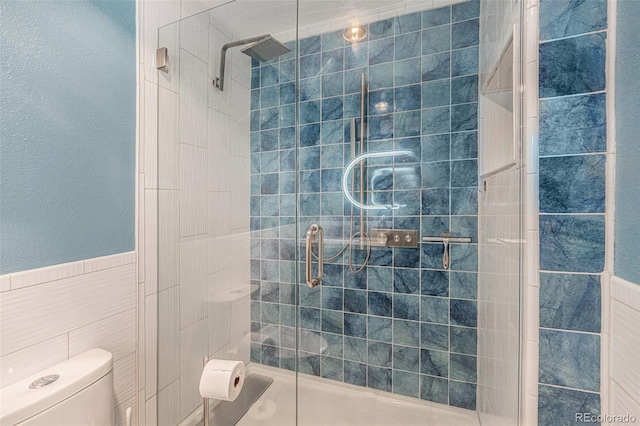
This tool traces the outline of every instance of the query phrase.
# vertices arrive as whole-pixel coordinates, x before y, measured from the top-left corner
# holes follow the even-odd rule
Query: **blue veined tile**
[[[300,170],[320,169],[320,149],[318,145],[313,147],[309,147],[299,148]]]
[[[394,60],[394,38],[391,37],[383,39],[369,42],[369,65],[371,66],[384,63],[391,62]]]
[[[321,35],[322,47],[323,51],[335,49],[344,47],[345,43],[345,40],[343,36],[343,30],[326,33]]]
[[[322,120],[325,121],[341,119],[343,118],[343,102],[341,97],[334,97],[332,98],[326,98],[322,100]]]
[[[401,293],[417,294],[419,290],[420,283],[419,270],[415,269],[394,268],[394,292]]]
[[[605,234],[604,215],[567,216],[540,215],[540,269],[550,271],[592,272],[597,273],[602,272],[604,264],[604,244]]]
[[[301,194],[300,197],[300,216],[315,216],[319,215],[320,211],[320,198],[319,194]]]
[[[255,90],[251,90],[251,111],[256,110],[260,108],[260,89],[253,89]]]
[[[420,376],[420,397],[421,399],[444,404],[448,404],[448,392],[449,380],[442,378],[427,376]]]
[[[261,354],[261,345],[258,343],[251,342],[250,351],[250,356],[251,362],[261,363],[261,358],[260,360]]]
[[[314,55],[305,56],[301,57],[299,61],[300,78],[303,79],[316,76],[320,74],[321,68],[321,54],[312,54]]]
[[[327,349],[324,354],[334,357],[343,358],[343,344],[344,340],[343,336],[334,334],[325,333],[321,336],[327,343]]]
[[[421,149],[421,162],[425,163],[437,161],[448,161],[450,156],[450,136],[446,134],[439,135],[425,136],[422,138]]]
[[[605,72],[606,53],[605,48],[606,34],[602,33],[587,35],[544,43],[539,45],[539,98],[544,98],[599,91],[604,90],[606,83]]]
[[[300,192],[305,193],[315,193],[320,192],[320,170],[315,170],[313,171],[302,171],[299,173],[300,185]]]
[[[474,187],[470,188],[451,188],[451,215],[476,215],[478,210],[477,205],[477,197],[478,189]]]
[[[392,316],[392,296],[390,293],[386,293],[369,291],[368,296],[368,313],[371,315],[390,317]]]
[[[417,347],[419,346],[420,334],[420,323],[415,321],[397,319],[393,319],[393,344]]]
[[[376,22],[369,24],[369,40],[375,40],[395,35],[394,34],[394,18]]]
[[[468,103],[470,104],[451,105],[451,131],[454,132],[476,130],[478,125],[478,107],[477,103]]]
[[[422,82],[426,81],[437,80],[450,77],[452,69],[451,66],[452,55],[448,52],[447,52],[430,55],[422,56]],[[457,51],[453,53],[462,52],[463,51]],[[476,66],[476,74],[477,72],[477,64]],[[476,53],[477,55],[477,48]]]
[[[421,35],[422,45],[422,55],[426,55],[444,52],[451,50],[451,25],[444,25],[442,26],[434,27],[423,30]]]
[[[443,232],[447,232],[449,229],[449,216],[423,216],[421,219],[421,235],[426,236],[439,236]]]
[[[388,392],[392,392],[392,369],[388,368],[384,368],[371,366],[368,366],[368,381],[367,386],[370,388],[376,389]]]
[[[279,151],[269,151],[267,152],[262,152],[260,155],[260,172],[263,173],[278,172],[279,164]]]
[[[421,48],[421,36],[419,32],[406,33],[408,34],[399,35],[395,37],[395,60],[401,60],[420,56]]]
[[[300,101],[302,102],[310,100],[319,99],[320,97],[320,88],[321,86],[320,81],[320,77],[313,77],[306,79],[300,80]]]
[[[323,145],[328,144],[337,144],[342,142],[344,133],[343,125],[343,121],[330,121],[321,123],[321,142]]]
[[[368,277],[368,290],[391,292],[393,288],[393,281],[392,268],[376,267],[367,267]]]
[[[606,94],[600,93],[598,94],[541,100],[539,104],[540,125],[539,148],[541,156],[601,152],[606,152]]]
[[[347,69],[344,73],[344,94],[351,94],[355,93],[359,95],[361,90],[361,77],[362,73],[365,73],[365,78],[367,74],[367,68],[357,68],[355,69]]]
[[[422,12],[422,28],[428,28],[451,23],[451,6],[429,10]]]
[[[291,149],[285,150],[279,150],[280,156],[280,172],[289,172],[295,170],[295,150]]]
[[[321,216],[341,216],[344,211],[343,202],[344,196],[340,191],[335,193],[321,193]]]
[[[394,191],[394,201],[401,206],[394,213],[398,212],[398,216],[416,216],[420,214],[421,205],[420,202],[420,191]],[[418,267],[413,265],[413,257],[410,251],[403,250],[402,253],[407,253],[407,256],[398,255],[393,258],[401,264],[395,263],[395,266],[408,267]],[[396,252],[397,254],[401,252]]]
[[[471,0],[463,3],[459,3],[452,6],[452,18],[453,22],[461,21],[465,20],[479,17],[480,11],[480,0]]]
[[[261,322],[265,323],[274,324],[279,324],[279,309],[280,305],[273,303],[261,303]]]
[[[367,275],[366,268],[362,271],[355,274],[351,272],[349,268],[345,266],[344,273],[344,284],[345,288],[360,289],[367,289]],[[360,265],[364,263],[364,252],[359,255],[357,250],[353,255],[352,259],[356,265]],[[337,246],[335,251],[340,248]]]
[[[316,290],[312,289],[308,289],[308,287],[305,289],[300,286],[299,291],[300,305],[302,306],[318,308],[320,307],[321,300],[320,297],[320,292]],[[318,314],[318,329],[319,327],[319,312]],[[301,317],[304,318],[304,316],[301,311]],[[315,312],[313,315],[315,319]]]
[[[311,146],[319,144],[320,134],[320,124],[312,124],[310,125],[306,125],[300,126],[300,146]]]
[[[312,54],[317,53],[321,51],[321,36],[314,36],[299,40],[300,56],[303,56]]]
[[[260,175],[261,177],[261,188],[260,193],[264,195],[267,194],[277,194],[279,189],[279,177],[277,172],[272,174],[264,174]]]
[[[294,82],[296,79],[296,60],[288,60],[286,61],[280,62],[280,83],[289,82]]]
[[[600,333],[601,301],[600,275],[547,274],[543,273],[540,276],[540,327]]]
[[[302,102],[299,107],[300,113],[300,123],[303,124],[315,123],[320,121],[320,101],[316,100],[317,101]]]
[[[322,344],[321,338],[321,334],[316,331],[308,330],[301,330],[299,338],[300,350],[306,352],[314,353],[315,354],[319,354],[321,350]]]
[[[450,107],[439,107],[426,109],[422,110],[422,131],[424,135],[447,133],[449,133],[451,128],[450,125],[451,119],[450,121],[451,112]]]
[[[451,298],[470,299],[474,300],[477,299],[477,273],[471,272],[458,272],[450,271],[450,288]]]
[[[274,367],[279,367],[280,360],[279,353],[279,347],[271,346],[263,344],[261,347],[261,364]]]
[[[402,86],[421,82],[422,78],[421,67],[421,58],[406,59],[408,60],[397,61],[394,63],[395,69],[394,81],[396,86]]]
[[[448,351],[449,347],[449,328],[447,325],[443,325],[426,323],[420,323],[420,347],[426,349],[432,349]]]
[[[279,126],[279,107],[274,107],[272,108],[264,109],[260,110],[260,130],[274,129]]]
[[[260,76],[260,82],[262,87],[278,84],[279,82],[279,75],[278,64],[273,65],[266,65],[261,67]]]
[[[304,329],[316,330],[320,330],[320,309],[311,308],[303,307],[299,307],[300,317],[300,326]]]
[[[280,289],[279,293],[281,305],[294,305],[296,302],[295,285],[286,283],[287,279],[283,279],[280,285]],[[293,310],[293,315],[295,318],[295,308],[296,307],[292,306]],[[281,320],[282,318],[282,312],[285,306],[281,306]],[[286,324],[284,325],[295,326],[295,324]],[[284,274],[281,270],[281,278]],[[287,261],[282,263],[288,263]]]
[[[374,342],[370,341],[368,344],[368,364],[383,367],[392,367],[392,345],[387,343],[378,342]]]
[[[338,287],[323,287],[321,293],[322,291],[322,308],[325,309],[336,310],[343,311],[343,289]]]
[[[381,65],[371,66],[369,69],[369,88],[371,91],[376,90],[383,88],[392,87],[394,80],[394,64],[392,63],[379,64]]]
[[[343,93],[343,73],[341,72],[335,73],[322,76],[322,96],[324,97],[341,96]]]
[[[342,169],[322,169],[321,172],[321,190],[324,192],[334,192],[341,191]]]
[[[446,352],[434,350],[422,349],[420,351],[420,372],[431,376],[448,377],[449,373],[449,354]]]
[[[343,319],[343,313],[338,311],[333,311],[325,309],[322,309],[321,315],[322,327],[322,331],[331,333],[342,334],[345,330]]]
[[[250,112],[250,131],[252,132],[260,130],[261,115],[261,111],[259,110],[255,110]]]
[[[340,48],[335,50],[325,51],[322,52],[322,74],[327,74],[336,72],[343,71],[344,67],[344,49]]]
[[[343,116],[348,127],[350,119],[355,118],[360,116],[360,94],[351,94],[343,97]],[[345,125],[344,135],[347,140],[350,140],[350,135],[347,130]]]
[[[467,132],[455,133],[451,135],[451,160],[464,159],[476,159],[478,151],[478,137],[476,131]]]
[[[279,92],[280,86],[276,85],[272,86],[266,87],[260,90],[261,96],[261,102],[260,104],[261,108],[266,108],[275,106],[279,104]]]
[[[476,384],[466,383],[463,382],[449,381],[449,405],[472,410],[476,410]]]
[[[284,43],[284,44],[290,51],[282,55],[280,58],[281,61],[293,59],[296,57],[297,51],[298,50],[297,45],[298,45],[296,40],[294,40]]]
[[[477,243],[478,241],[478,220],[477,216],[460,216],[456,217],[451,217],[451,228],[452,236],[457,237],[468,237],[472,239],[472,242]]]
[[[280,179],[280,185],[279,192],[282,194],[291,194],[295,192],[295,173],[281,173]]]
[[[607,28],[607,0],[588,0],[579,2],[568,0],[542,0],[540,4],[540,40],[547,40],[555,39],[592,32]]]
[[[418,296],[401,294],[393,294],[393,314],[394,318],[413,320],[417,321],[419,320],[420,306],[420,301]]]
[[[538,425],[543,426],[572,425],[576,423],[576,413],[588,413],[594,416],[600,415],[600,395],[596,393],[589,393],[568,389],[539,385],[538,388]]]
[[[421,116],[420,111],[413,111],[402,113],[396,113],[394,117],[394,131],[393,136],[397,138],[416,136],[420,136],[421,122]],[[408,102],[413,102],[417,105],[416,108],[419,109],[419,98]],[[402,100],[402,107],[407,108],[411,107],[411,105],[405,104]]]
[[[367,341],[368,340],[351,337],[344,336],[344,359],[357,362],[367,362],[367,354],[368,350]]]
[[[368,100],[368,108],[369,114],[375,115],[388,113],[393,112],[394,98],[394,89],[382,89],[370,92],[369,91]],[[358,103],[358,110],[359,108],[359,101]]]
[[[366,314],[367,312],[367,292],[360,290],[344,289],[344,310],[347,312]]]
[[[393,369],[393,388],[392,393],[417,398],[419,395],[419,382],[420,376],[417,374],[397,370]]]
[[[323,285],[332,286],[343,287],[343,265],[337,264],[331,264],[327,263],[324,267],[324,274]]]
[[[391,319],[372,316],[367,316],[368,338],[371,340],[381,341],[384,342],[391,343],[392,339],[392,321]]]
[[[263,343],[268,345],[275,346],[281,346],[280,331],[280,326],[273,324],[262,324],[261,333],[261,339]]]
[[[420,320],[424,322],[443,324],[449,324],[449,299],[445,298],[426,296],[421,296],[421,303],[420,312],[421,310]]]
[[[411,110],[420,109],[421,105],[421,86],[418,84],[414,85],[400,87],[395,89],[395,111],[407,111]],[[419,129],[419,122],[418,127]]]
[[[477,358],[473,356],[451,353],[449,357],[450,359],[450,379],[454,380],[458,380],[471,383],[477,383]]]
[[[335,380],[342,382],[343,380],[343,360],[341,359],[324,356],[321,359],[321,377],[328,379]]]
[[[472,19],[452,24],[451,31],[451,49],[457,49],[464,48],[478,45],[479,41],[479,19]]]
[[[280,104],[287,104],[295,102],[295,83],[286,83],[284,84],[280,84],[280,88],[279,92],[280,98]]]
[[[457,299],[450,299],[450,321],[452,325],[456,325],[470,327],[477,327],[477,303],[473,301]]]
[[[251,153],[256,153],[260,151],[261,150],[260,145],[260,133],[256,131],[254,131],[250,133],[250,149]]]
[[[451,103],[454,104],[469,103],[478,101],[478,76],[475,75],[460,77],[451,79]]]
[[[295,260],[295,245],[294,240],[282,239],[280,242],[280,260]],[[295,215],[295,201],[296,203],[295,195],[289,194],[291,195],[280,195],[280,209],[281,215],[285,212],[287,216],[291,216]]]
[[[256,89],[260,88],[260,69],[261,68],[257,67],[256,68],[252,68],[251,73],[251,89]]]
[[[299,372],[315,376],[320,376],[320,355],[316,355],[302,352],[297,356],[299,356],[298,361],[299,368]]]
[[[389,139],[393,137],[393,116],[390,114],[385,114],[387,115],[373,116],[369,117],[368,124],[369,140],[376,140]]]
[[[450,351],[453,352],[475,355],[477,352],[477,328],[455,327],[453,325],[450,329]]]
[[[540,383],[562,386],[598,392],[600,388],[600,336],[596,335],[552,330],[540,329],[539,379]]]
[[[422,83],[422,108],[428,108],[440,106],[446,106],[450,105],[451,99],[451,88],[449,79],[442,79]]]
[[[260,216],[260,197],[256,196],[251,196],[250,199],[250,212],[252,217],[259,216]]]
[[[434,189],[427,189],[422,191],[422,215],[449,215],[449,188],[436,188]]]
[[[460,161],[451,161],[451,187],[469,187],[476,186],[478,177],[477,160],[460,160]]]
[[[601,155],[586,155],[540,158],[539,162],[540,184],[540,212],[547,213],[605,213],[605,154]]]
[[[369,265],[372,266],[392,266],[392,251],[390,248],[374,247],[371,250]]]
[[[260,141],[261,151],[272,151],[278,149],[278,130],[268,130],[260,132]]]
[[[295,104],[288,104],[280,107],[279,116],[279,128],[285,128],[293,126],[296,124],[295,121],[296,117],[295,112]]]
[[[422,163],[422,186],[425,188],[450,188],[450,161],[441,161],[439,162]]]
[[[261,303],[258,301],[252,301],[251,304],[251,321],[255,321],[259,322],[261,317],[261,314],[260,309]]]
[[[412,347],[393,345],[393,366],[394,370],[398,369],[416,373],[420,372],[420,351],[418,348]]]
[[[467,48],[451,51],[451,76],[454,77],[478,73],[478,62],[479,58],[478,53],[478,47],[471,47]]]
[[[402,34],[417,31],[421,29],[422,23],[422,17],[420,12],[416,12],[411,14],[399,16],[394,19],[395,29],[395,35]]]
[[[478,271],[478,254],[477,245],[465,243],[461,244],[455,244],[455,243],[450,246],[450,269],[456,271]]]
[[[367,365],[350,361],[344,360],[344,382],[350,384],[360,386],[366,386],[367,380]]]

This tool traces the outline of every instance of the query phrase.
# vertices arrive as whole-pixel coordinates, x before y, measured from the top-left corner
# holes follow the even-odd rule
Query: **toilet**
[[[92,349],[61,363],[51,367],[0,390],[0,424],[4,426],[14,425],[27,426],[112,426],[114,406],[113,369],[112,353],[101,349]]]

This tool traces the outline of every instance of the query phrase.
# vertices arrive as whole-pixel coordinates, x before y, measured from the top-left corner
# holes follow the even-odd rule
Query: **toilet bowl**
[[[0,390],[0,425],[41,426],[113,426],[113,408],[114,410],[112,353],[101,349],[92,349],[68,360],[51,367]]]

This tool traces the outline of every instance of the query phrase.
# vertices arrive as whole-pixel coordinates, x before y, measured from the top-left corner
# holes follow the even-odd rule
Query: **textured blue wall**
[[[600,414],[601,279],[605,254],[605,202],[606,120],[606,80],[605,75],[607,8],[607,0],[541,0],[540,6],[539,85],[539,112],[540,134],[539,138],[540,254],[540,322],[538,419],[541,426],[575,424],[575,413]]]
[[[133,250],[134,246],[134,200],[136,59],[135,54],[135,1],[4,1],[0,3],[0,27],[1,31],[0,68],[1,95],[0,101],[0,273],[7,273]]]
[[[374,247],[367,268],[355,275],[349,271],[347,255],[326,263],[324,283],[313,290],[299,284],[300,372],[473,410],[476,402],[477,292],[477,196],[478,2],[469,2],[368,24],[368,39],[355,45],[344,41],[341,31],[300,39],[300,134],[297,165],[295,145],[295,56],[293,52],[271,63],[252,64],[251,168],[252,284],[252,361],[294,370],[296,349],[295,263],[295,214],[299,215],[300,242],[309,224],[318,222],[326,229],[326,256],[336,253],[348,237],[350,205],[340,190],[343,168],[350,159],[350,119],[360,116],[360,75],[365,72],[369,86],[367,151],[412,150],[419,160],[385,158],[367,163],[369,203],[402,203],[400,209],[370,211],[368,228],[416,229],[424,236],[436,236],[449,229],[456,236],[472,237],[473,244],[452,244],[451,271],[442,269],[442,243],[422,243],[418,249]],[[355,265],[363,262],[363,251],[354,249]],[[299,204],[296,212],[296,176],[299,176]]]
[[[616,70],[616,123],[617,129],[616,184],[615,275],[640,285],[640,137],[640,121],[640,100],[637,74],[640,67],[640,46],[638,42],[638,33],[640,18],[640,1],[619,1],[618,8]]]

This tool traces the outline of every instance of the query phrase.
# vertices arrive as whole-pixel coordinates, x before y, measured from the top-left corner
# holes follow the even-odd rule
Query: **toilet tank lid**
[[[0,390],[0,424],[12,425],[25,420],[49,408],[66,399],[90,385],[106,375],[112,370],[112,354],[106,350],[95,348],[56,365],[45,369],[40,372]],[[60,375],[59,379],[49,385],[36,389],[30,389],[29,385],[36,380],[47,375]]]

